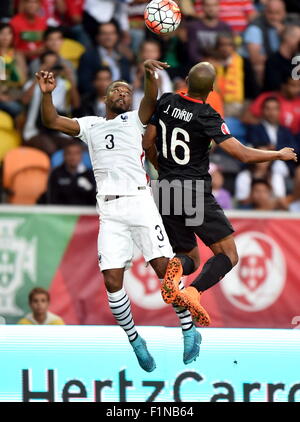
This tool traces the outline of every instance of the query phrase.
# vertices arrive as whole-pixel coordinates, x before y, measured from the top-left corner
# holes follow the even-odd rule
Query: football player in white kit
[[[153,371],[156,366],[153,358],[148,351],[145,340],[138,334],[134,323],[129,299],[123,285],[124,272],[129,266],[133,257],[133,247],[135,243],[142,252],[146,262],[150,263],[159,278],[164,279],[169,260],[174,254],[147,181],[147,175],[143,166],[142,136],[155,109],[158,90],[155,70],[169,67],[166,63],[150,60],[144,62],[145,76],[145,93],[138,111],[130,111],[132,99],[132,87],[124,81],[115,81],[107,88],[106,105],[106,118],[91,116],[72,119],[58,115],[53,104],[51,94],[56,85],[52,72],[39,71],[36,75],[42,94],[41,110],[43,123],[48,127],[79,138],[88,145],[97,187],[97,206],[101,221],[98,242],[99,265],[103,274],[110,308],[116,320],[126,333],[140,365],[147,372]],[[183,361],[187,364],[196,359],[199,354],[201,338],[194,326],[189,310],[173,305],[181,324],[183,333],[184,347]]]

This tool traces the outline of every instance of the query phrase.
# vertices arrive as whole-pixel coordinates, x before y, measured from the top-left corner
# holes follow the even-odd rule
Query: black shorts
[[[163,215],[161,211],[161,206],[159,207],[163,222],[171,244],[175,253],[180,252],[188,252],[197,246],[196,235],[203,241],[205,245],[209,246],[232,234],[234,230],[231,224],[225,215],[224,212],[211,193],[204,193],[204,210],[203,223],[199,225],[186,226],[186,218],[191,217],[183,212],[181,215],[174,215],[171,205],[171,215]]]

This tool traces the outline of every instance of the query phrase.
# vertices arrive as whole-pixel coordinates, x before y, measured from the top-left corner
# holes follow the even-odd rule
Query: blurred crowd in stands
[[[27,204],[95,205],[95,185],[88,153],[80,141],[43,127],[40,114],[40,92],[33,74],[40,70],[50,70],[56,74],[57,86],[53,94],[54,105],[60,114],[71,117],[94,115],[105,116],[104,99],[106,88],[112,80],[123,79],[131,83],[134,89],[133,108],[137,108],[143,94],[143,60],[148,59],[160,59],[169,63],[171,68],[159,72],[159,93],[186,91],[185,78],[191,66],[204,59],[213,63],[217,71],[215,90],[207,100],[224,118],[232,134],[246,145],[266,149],[278,149],[288,145],[300,153],[300,71],[296,68],[300,61],[300,0],[177,0],[183,13],[183,20],[177,32],[159,37],[146,30],[142,16],[147,2],[140,0],[0,0],[0,60],[5,66],[6,78],[0,82],[0,129],[1,199],[4,203]],[[210,171],[213,182],[213,192],[224,209],[300,210],[300,170],[296,163],[273,162],[254,165],[243,165],[214,146],[212,150]],[[153,175],[155,170],[148,166]]]

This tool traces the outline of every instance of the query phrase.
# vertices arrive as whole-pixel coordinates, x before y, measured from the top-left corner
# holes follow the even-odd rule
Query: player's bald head
[[[208,62],[201,62],[194,66],[190,71],[187,78],[188,90],[189,94],[193,94],[199,96],[205,101],[209,93],[209,92],[213,90],[213,87],[216,76],[216,72],[214,66]]]

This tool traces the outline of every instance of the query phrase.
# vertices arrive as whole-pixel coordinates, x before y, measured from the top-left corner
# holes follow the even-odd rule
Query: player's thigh
[[[231,235],[234,231],[232,226],[221,207],[217,202],[212,194],[205,194],[204,201],[204,218],[203,223],[199,226],[193,228],[195,234],[208,246],[220,241],[225,238]]]
[[[175,253],[179,253],[188,254],[197,249],[197,241],[193,230],[185,225],[185,217],[181,215],[163,215],[162,219],[165,229],[167,233],[172,247]]]
[[[98,252],[99,264],[101,271],[110,269],[129,268],[133,255],[133,241],[130,229],[127,225],[114,219],[111,220],[107,217],[102,220],[100,216],[100,228],[98,238]]]
[[[142,197],[137,199],[137,205],[139,212],[135,219],[131,228],[132,236],[135,243],[142,253],[146,261],[149,262],[155,258],[164,257],[170,258],[174,256],[174,254],[166,231],[161,217],[152,196],[140,196]]]

